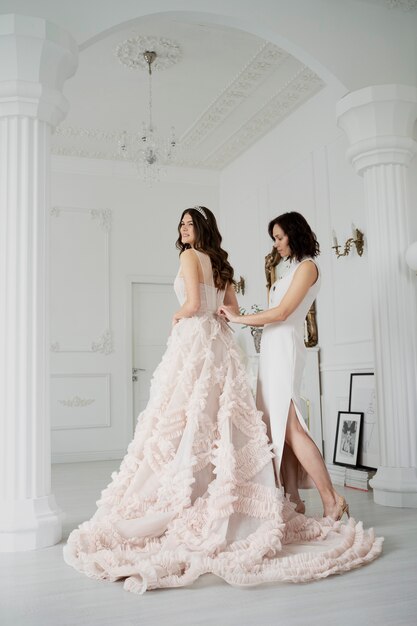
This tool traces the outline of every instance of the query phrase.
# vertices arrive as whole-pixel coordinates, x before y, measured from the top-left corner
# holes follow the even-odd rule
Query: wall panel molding
[[[51,336],[50,351],[55,352],[98,352],[107,355],[114,351],[110,321],[110,236],[112,221],[112,213],[110,209],[93,209],[55,206],[50,209],[51,252]]]
[[[64,374],[51,374],[51,423],[53,431],[106,428],[111,428],[111,395],[110,391],[111,377],[109,373],[68,373]]]

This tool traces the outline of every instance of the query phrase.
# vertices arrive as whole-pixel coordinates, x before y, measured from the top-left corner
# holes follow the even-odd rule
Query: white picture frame
[[[371,371],[367,373],[350,373],[349,412],[363,412],[364,416],[362,427],[362,434],[358,460],[358,465],[365,468],[376,469],[380,465],[378,422],[378,417],[376,403],[375,376]]]

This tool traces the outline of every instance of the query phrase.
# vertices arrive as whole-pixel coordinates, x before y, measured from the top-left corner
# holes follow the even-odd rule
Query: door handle
[[[140,371],[147,371],[143,368],[132,368],[132,382],[137,382],[138,378],[137,373]]]

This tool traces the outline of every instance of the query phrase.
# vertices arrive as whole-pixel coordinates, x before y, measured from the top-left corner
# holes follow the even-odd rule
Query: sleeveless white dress
[[[97,503],[98,508],[93,517],[71,533],[63,552],[66,562],[89,577],[114,581],[123,578],[125,590],[141,593],[148,589],[183,586],[191,583],[204,573],[212,573],[235,585],[250,585],[274,581],[306,581],[345,571],[374,559],[381,552],[381,540],[352,520],[345,526],[327,519],[315,520],[295,513],[294,506],[275,485],[271,448],[261,414],[256,408],[239,351],[229,327],[215,314],[225,295],[214,287],[210,258],[196,250],[203,271],[204,283],[200,285],[201,306],[197,315],[182,320],[174,326],[164,356],[153,377],[148,406],[139,416],[135,434],[119,469]],[[183,278],[177,276],[174,284],[180,303],[186,298]]]
[[[263,412],[273,446],[276,475],[280,476],[288,413],[292,402],[301,425],[308,432],[307,427],[300,410],[300,390],[306,355],[306,349],[304,341],[304,322],[307,314],[320,289],[321,276],[318,266],[311,257],[306,257],[300,261],[292,261],[288,272],[271,286],[269,308],[275,307],[280,303],[290,287],[296,271],[301,263],[311,261],[315,263],[318,270],[318,278],[308,291],[303,300],[292,314],[283,322],[268,324],[263,328],[259,364],[257,394],[257,406]],[[312,483],[300,464],[298,470],[298,482],[300,487],[313,487]]]

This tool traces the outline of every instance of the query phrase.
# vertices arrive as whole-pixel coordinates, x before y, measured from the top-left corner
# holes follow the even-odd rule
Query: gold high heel
[[[350,518],[349,508],[348,504],[343,496],[338,495],[338,500],[337,504],[338,506],[335,518],[335,521],[340,521],[345,513],[346,513],[348,518]]]

